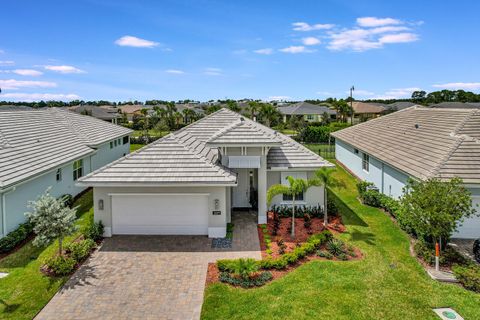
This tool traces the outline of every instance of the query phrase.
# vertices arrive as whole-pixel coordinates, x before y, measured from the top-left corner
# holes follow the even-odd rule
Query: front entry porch
[[[266,170],[259,168],[238,168],[233,169],[237,174],[237,187],[230,187],[230,193],[226,192],[230,197],[230,212],[241,211],[246,211],[257,214],[257,219],[259,224],[266,223],[266,211],[267,207],[266,202]]]

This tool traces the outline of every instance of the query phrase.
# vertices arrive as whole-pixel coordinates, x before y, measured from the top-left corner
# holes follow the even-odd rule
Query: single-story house
[[[85,187],[75,185],[76,180],[82,176],[111,162],[129,153],[129,137],[131,130],[88,116],[80,115],[73,112],[56,108],[50,108],[39,110],[28,110],[6,111],[0,112],[0,238],[13,230],[21,223],[25,221],[24,213],[28,211],[28,201],[34,200],[48,188],[52,187],[50,193],[56,197],[66,194],[74,196],[83,191]]]
[[[118,109],[111,106],[105,106],[83,105],[77,105],[79,106],[74,106],[67,108],[71,111],[84,115],[88,115],[96,118],[102,120],[110,122],[116,124],[117,120],[121,118],[121,114],[120,114]]]
[[[385,113],[385,109],[382,104],[354,101],[350,103],[352,107],[353,111],[353,122],[351,117],[348,118],[348,122],[350,122],[354,124],[363,122],[379,117]]]
[[[384,108],[387,113],[398,111],[408,108],[419,104],[408,101],[398,101],[393,103],[383,105]]]
[[[334,166],[290,138],[230,110],[224,108],[203,118],[79,179],[78,186],[94,188],[94,216],[96,221],[101,220],[105,227],[105,236],[124,234],[156,234],[205,235],[212,237],[225,237],[226,226],[231,220],[232,208],[258,209],[258,223],[266,223],[267,205],[266,194],[270,185],[282,183],[288,184],[287,175],[306,179],[311,177],[318,168]],[[324,205],[323,187],[313,187],[299,197],[297,204],[302,205]],[[291,198],[281,195],[274,198],[271,205],[291,205]]]
[[[462,178],[466,188],[471,192],[474,206],[480,211],[480,171],[480,109],[441,109],[421,107],[413,107],[332,133],[336,141],[336,158],[338,162],[360,179],[374,183],[378,188],[380,192],[395,198],[402,196],[403,190],[409,178],[424,179],[435,177],[446,180],[456,177]],[[480,217],[468,218],[453,236],[460,238],[480,238]]]
[[[434,108],[448,108],[453,109],[451,108],[458,109],[473,109],[480,108],[480,103],[473,103],[455,102],[440,102],[442,103],[432,104],[427,107]]]
[[[153,106],[149,105],[121,105],[117,108],[120,109],[121,113],[126,115],[127,119],[127,121],[132,122],[133,120],[134,115],[141,115],[141,110],[143,109],[147,109],[149,114],[154,112],[153,110]]]
[[[305,121],[310,122],[321,122],[326,113],[331,120],[336,119],[337,112],[326,105],[317,105],[306,102],[301,102],[293,104],[287,106],[277,107],[278,111],[282,114],[283,118],[283,122],[285,123],[293,116],[301,116]]]

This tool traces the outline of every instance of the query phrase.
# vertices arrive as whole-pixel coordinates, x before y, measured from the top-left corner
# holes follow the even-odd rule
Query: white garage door
[[[460,238],[475,239],[480,238],[480,216],[476,216],[465,219],[463,223],[453,235],[452,238]],[[479,213],[480,211],[480,196],[472,196],[472,203],[475,210]]]
[[[112,195],[112,234],[119,234],[172,235],[208,235],[208,194],[131,194],[123,195]]]

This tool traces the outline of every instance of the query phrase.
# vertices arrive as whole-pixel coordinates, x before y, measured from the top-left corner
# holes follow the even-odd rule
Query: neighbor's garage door
[[[204,194],[127,194],[121,195],[112,195],[112,234],[119,234],[178,235],[203,235],[208,234],[208,195]]]

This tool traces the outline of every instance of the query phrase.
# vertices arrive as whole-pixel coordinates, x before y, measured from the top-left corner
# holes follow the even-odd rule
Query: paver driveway
[[[260,259],[259,243],[254,216],[248,213],[236,213],[233,217],[234,229],[233,249],[212,249],[210,238],[199,236],[116,236],[105,240],[101,249],[93,254],[91,258],[81,267],[38,315],[35,319],[199,319],[201,310],[208,263],[225,258],[248,257]]]

